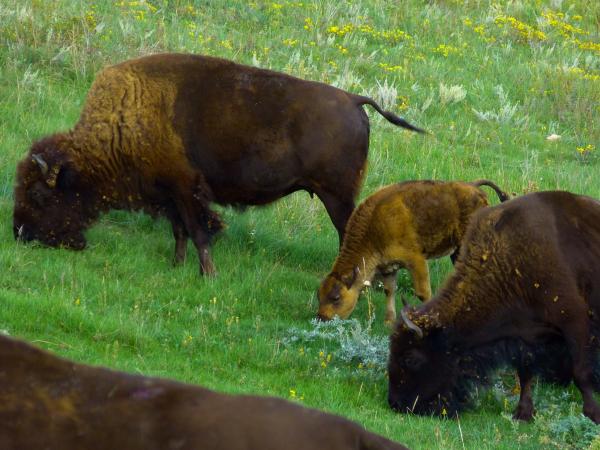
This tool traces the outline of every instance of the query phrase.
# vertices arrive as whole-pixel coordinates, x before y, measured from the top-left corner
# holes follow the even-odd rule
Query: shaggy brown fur
[[[138,376],[77,364],[58,358],[25,343],[0,335],[0,447],[4,450],[42,449],[49,450],[104,450],[108,449],[139,450],[216,450],[220,449],[235,450],[325,449],[336,450],[400,450],[406,447],[369,432],[357,424],[340,417],[310,409],[276,398],[225,395],[199,387],[161,379]]]
[[[405,309],[392,337],[389,365],[389,402],[392,408],[422,414],[441,413],[444,408],[450,416],[465,406],[475,385],[485,383],[494,369],[503,364],[517,368],[521,386],[521,397],[514,416],[518,419],[531,420],[534,412],[531,395],[532,377],[537,374],[550,381],[564,383],[573,380],[583,395],[583,413],[600,424],[600,408],[593,398],[593,391],[599,387],[598,344],[600,337],[600,202],[594,199],[565,192],[541,192],[524,196],[476,213],[466,233],[453,274],[434,298],[415,309]]]
[[[412,276],[416,295],[423,301],[432,297],[426,259],[438,258],[451,253],[458,248],[472,214],[479,209],[488,205],[487,195],[478,187],[485,185],[492,187],[503,202],[509,197],[490,181],[481,180],[474,182],[409,181],[384,187],[366,199],[353,213],[348,223],[342,247],[331,271],[322,282],[318,294],[320,304],[318,316],[328,321],[335,315],[346,319],[353,311],[364,284],[369,284],[376,275],[382,277],[387,298],[385,321],[390,324],[396,317],[395,302],[396,280],[397,271],[401,268],[407,268]],[[453,261],[457,255],[452,254]]]
[[[368,149],[369,121],[361,105],[369,104],[395,125],[422,132],[390,112],[382,111],[372,99],[354,95],[327,85],[210,57],[180,54],[161,54],[128,61],[108,68],[99,73],[89,93],[79,121],[71,131],[50,136],[36,143],[18,166],[15,192],[14,231],[16,237],[27,240],[37,239],[46,244],[81,249],[86,243],[83,232],[103,212],[113,209],[143,209],[154,214],[165,215],[171,222],[176,241],[175,262],[183,262],[188,235],[199,252],[201,272],[213,273],[214,269],[209,253],[209,238],[222,227],[219,216],[210,210],[209,204],[256,205],[266,204],[300,189],[314,193],[321,199],[342,239],[344,227],[354,207],[354,199],[361,185]]]

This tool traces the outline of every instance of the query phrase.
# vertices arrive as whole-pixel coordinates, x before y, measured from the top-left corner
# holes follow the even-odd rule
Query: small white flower
[[[371,286],[371,282],[369,280],[365,280],[364,282],[364,286]]]
[[[546,137],[546,140],[549,141],[556,141],[561,139],[561,136],[553,133],[553,134],[550,135]]]

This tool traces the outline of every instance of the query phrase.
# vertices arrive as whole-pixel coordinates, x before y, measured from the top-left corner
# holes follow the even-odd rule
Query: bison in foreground
[[[222,228],[219,216],[209,208],[212,202],[225,205],[263,205],[300,189],[316,194],[323,202],[341,238],[364,174],[369,141],[369,120],[361,105],[370,104],[391,123],[416,131],[422,131],[393,114],[382,110],[372,99],[352,94],[321,83],[301,80],[281,73],[239,65],[219,58],[181,54],[159,54],[128,61],[108,68],[99,73],[89,93],[79,121],[71,131],[52,135],[35,143],[17,168],[13,225],[15,237],[26,240],[38,240],[47,245],[82,249],[87,244],[83,232],[104,212],[113,209],[143,210],[168,217],[176,240],[175,263],[185,259],[187,237],[191,238],[199,254],[201,273],[214,273],[214,268],[209,251],[210,237]]]
[[[109,449],[144,450],[215,450],[219,449],[236,450],[324,449],[335,450],[400,450],[406,447],[369,432],[357,424],[340,417],[310,409],[277,398],[225,395],[199,387],[161,379],[136,376],[74,363],[58,358],[25,343],[0,335],[0,447],[4,450],[104,450]]]
[[[504,364],[517,369],[521,388],[520,400],[514,414],[515,419],[531,420],[534,413],[531,391],[533,378],[536,374],[549,381],[565,384],[573,380],[583,396],[583,413],[596,423],[600,423],[600,408],[592,396],[599,387],[598,342],[600,335],[600,202],[591,198],[558,191],[530,194],[476,213],[466,233],[453,274],[433,299],[417,308],[404,308],[391,339],[389,366],[389,405],[396,410],[421,414],[444,413],[452,415],[465,406],[475,385],[487,382],[492,370]]]
[[[411,273],[416,294],[423,301],[431,298],[431,292],[427,260],[451,254],[454,262],[455,253],[464,235],[471,215],[479,209],[488,205],[487,195],[479,187],[485,185],[493,188],[502,202],[509,197],[489,180],[481,180],[474,182],[409,181],[384,187],[366,199],[353,213],[348,223],[342,247],[331,271],[321,283],[318,293],[319,303],[319,317],[327,320],[336,315],[346,319],[354,309],[361,291],[366,283],[370,283],[375,276],[382,277],[387,298],[385,321],[390,324],[396,317],[395,300],[397,272],[401,268],[407,268]]]

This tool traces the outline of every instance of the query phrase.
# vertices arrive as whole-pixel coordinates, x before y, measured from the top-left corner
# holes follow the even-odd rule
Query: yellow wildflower
[[[587,144],[589,145],[577,147],[576,149],[578,153],[582,156],[585,156],[593,152],[595,148],[595,146],[591,144]]]

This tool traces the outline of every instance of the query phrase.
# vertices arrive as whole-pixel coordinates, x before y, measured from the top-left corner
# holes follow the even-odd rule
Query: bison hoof
[[[200,276],[216,277],[217,276],[217,272],[212,264],[208,264],[204,265],[200,265]]]
[[[525,406],[519,404],[515,410],[513,417],[514,420],[518,420],[526,422],[531,422],[535,413],[534,408],[530,405]]]
[[[209,269],[211,270],[203,269],[201,269],[200,272],[200,276],[208,277],[213,278],[217,276],[217,273],[215,269],[213,268]]]

